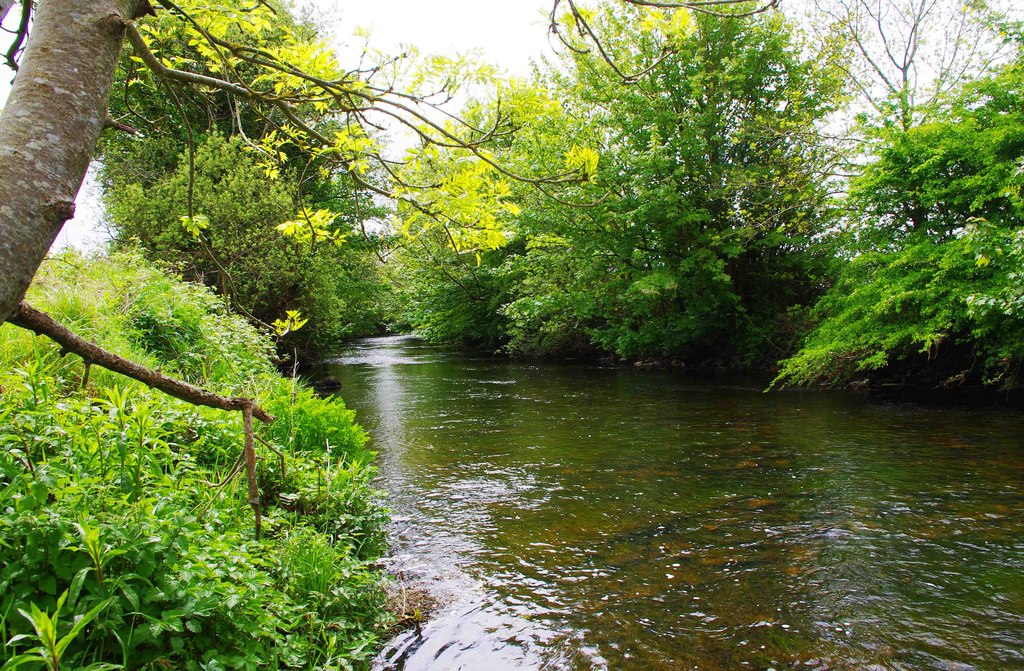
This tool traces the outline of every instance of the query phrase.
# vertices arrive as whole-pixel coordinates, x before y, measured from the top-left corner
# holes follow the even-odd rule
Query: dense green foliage
[[[242,438],[239,414],[191,406],[94,367],[83,390],[81,360],[61,354],[51,343],[8,325],[0,329],[0,650],[4,659],[22,660],[24,668],[45,668],[33,655],[61,647],[59,667],[226,669],[287,668],[363,668],[384,621],[382,577],[370,564],[383,550],[385,516],[369,483],[373,472],[363,433],[339,399],[320,399],[294,381],[277,376],[269,358],[272,344],[239,316],[225,314],[222,301],[203,287],[185,284],[131,254],[96,260],[66,254],[46,262],[29,298],[81,334],[118,353],[219,392],[252,395],[279,419],[256,433],[283,456],[259,448],[258,477],[265,516],[265,539],[256,541],[242,475],[219,488],[239,459]]]
[[[287,119],[263,117],[255,104],[207,95],[190,87],[171,87],[138,65],[138,57],[123,57],[115,88],[124,92],[113,101],[113,114],[139,126],[137,134],[110,134],[103,143],[101,171],[107,215],[119,247],[143,250],[147,257],[169,263],[187,279],[206,284],[225,297],[231,308],[267,325],[297,310],[309,323],[287,336],[280,349],[287,351],[296,346],[312,353],[327,351],[344,338],[379,333],[391,317],[392,301],[375,252],[381,241],[365,232],[366,221],[384,216],[387,212],[343,173],[331,168],[311,151],[278,139]],[[174,18],[164,15],[147,30],[154,50],[171,62],[214,76],[203,49]],[[225,25],[226,38],[252,46],[279,48],[293,40],[308,47],[319,43],[314,25],[296,21],[288,11],[278,7],[260,40],[240,25]],[[320,129],[329,134],[338,129],[326,113],[316,113]],[[324,214],[323,226],[313,225],[318,211]]]
[[[505,245],[494,251],[461,250],[448,235],[419,236],[401,255],[409,323],[430,339],[530,356],[606,353],[629,359],[672,359],[714,367],[777,367],[780,384],[843,384],[864,378],[937,387],[993,385],[1017,387],[1024,348],[1021,319],[1022,187],[1024,144],[1021,61],[931,98],[927,110],[907,109],[916,95],[911,80],[870,100],[880,115],[863,115],[854,131],[861,141],[844,146],[827,132],[837,113],[851,119],[849,43],[826,38],[813,49],[779,13],[738,19],[607,5],[587,15],[588,24],[603,36],[602,50],[568,50],[559,64],[541,69],[532,86],[501,92],[503,105],[531,110],[496,155],[520,173],[570,163],[578,145],[598,148],[600,159],[589,180],[556,201],[529,188],[516,188],[517,210],[507,216]],[[1019,25],[975,7],[977,34],[1020,48]],[[469,106],[470,118],[486,105]]]
[[[187,277],[210,284],[230,300],[232,307],[267,323],[283,317],[288,310],[298,310],[311,321],[305,329],[297,332],[291,342],[322,351],[347,337],[377,333],[383,329],[390,300],[375,255],[360,235],[342,222],[335,224],[335,233],[346,238],[340,246],[282,235],[277,226],[295,217],[294,184],[283,178],[270,180],[237,135],[229,138],[212,133],[196,149],[193,169],[184,153],[170,171],[156,170],[149,179],[139,179],[139,156],[167,144],[156,138],[152,147],[137,139],[115,160],[109,151],[106,166],[108,216],[115,225],[119,246],[140,246],[149,257],[168,262]],[[193,210],[205,217],[205,226],[196,236],[186,226],[186,192],[193,188]],[[125,163],[132,165],[132,173],[123,173]]]
[[[947,386],[970,380],[1016,386],[1024,353],[1024,326],[1020,314],[1021,240],[1024,211],[1021,190],[1024,180],[1024,64],[1018,63],[998,75],[967,87],[933,122],[903,131],[885,130],[877,136],[877,158],[853,182],[844,248],[851,260],[842,267],[838,279],[816,308],[820,323],[808,336],[802,351],[784,363],[781,380],[838,384],[868,372],[889,368],[895,373]]]
[[[800,324],[793,316],[813,301],[825,269],[825,255],[812,244],[812,235],[828,225],[824,171],[828,153],[818,139],[816,125],[839,104],[840,80],[827,53],[810,53],[780,14],[728,20],[699,14],[686,29],[671,35],[643,28],[648,10],[605,7],[595,21],[608,38],[603,45],[620,70],[658,64],[629,84],[595,53],[570,53],[561,68],[550,68],[541,82],[561,104],[512,141],[500,156],[514,165],[559,164],[570,141],[598,145],[601,157],[592,181],[574,194],[576,202],[599,201],[588,207],[574,208],[524,192],[522,210],[510,226],[516,238],[477,267],[448,264],[447,273],[459,273],[460,281],[427,272],[417,286],[414,324],[432,336],[441,323],[447,340],[481,341],[482,320],[452,318],[461,297],[466,305],[490,311],[490,328],[511,351],[526,354],[563,354],[594,348],[624,357],[664,357],[752,365],[787,353]],[[448,286],[448,307],[438,305],[439,285]],[[675,49],[659,59],[667,42]]]

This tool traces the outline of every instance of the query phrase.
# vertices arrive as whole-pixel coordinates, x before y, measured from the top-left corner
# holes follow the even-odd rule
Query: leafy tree
[[[304,219],[296,220],[298,207],[293,196],[302,187],[286,177],[270,180],[238,134],[228,138],[215,133],[201,142],[191,160],[182,155],[173,171],[158,173],[144,183],[138,180],[133,157],[148,152],[147,142],[136,140],[104,168],[107,212],[116,229],[116,239],[121,246],[140,245],[151,257],[170,263],[188,278],[215,286],[234,308],[266,324],[283,319],[289,310],[298,310],[310,323],[288,341],[323,350],[347,336],[376,333],[386,320],[382,308],[389,304],[374,252],[359,233],[354,215],[347,222],[338,214],[322,224],[322,240],[301,234],[309,227]],[[192,210],[200,214],[190,220],[184,200],[192,189]],[[298,231],[285,236],[280,229],[297,220]],[[311,204],[312,215],[329,211]],[[361,212],[362,216],[380,211],[373,206]],[[168,145],[164,138],[153,140],[159,148]]]
[[[7,60],[20,69],[0,123],[0,146],[9,177],[0,182],[0,225],[9,240],[0,251],[0,266],[5,271],[0,286],[0,320],[12,317],[48,247],[73,211],[73,203],[101,131],[107,126],[121,127],[121,120],[107,118],[111,89],[123,39],[132,43],[133,63],[152,72],[155,81],[171,89],[181,84],[205,99],[223,97],[226,104],[214,105],[242,120],[239,101],[247,102],[246,117],[270,124],[276,132],[268,150],[267,170],[288,157],[279,148],[289,143],[327,158],[372,191],[411,202],[424,190],[390,190],[361,179],[375,165],[387,170],[392,166],[368,131],[388,119],[413,127],[427,144],[465,147],[476,160],[497,168],[483,147],[494,136],[493,129],[434,121],[424,111],[436,101],[448,100],[464,83],[487,81],[494,73],[462,58],[435,57],[418,66],[405,57],[379,56],[350,70],[343,69],[323,42],[274,21],[279,9],[264,1],[245,8],[200,0],[159,0],[159,14],[147,0],[22,1],[24,19],[7,53]],[[308,111],[334,114],[340,130],[325,133],[306,122]],[[161,46],[167,39],[194,47],[199,59],[180,53],[161,54]],[[553,4],[552,21],[581,15],[573,1]],[[669,5],[713,13],[734,3],[726,0],[719,4],[688,2]],[[9,0],[0,7],[5,16],[13,5]],[[487,170],[476,174],[486,182]],[[33,36],[25,46],[30,24]],[[135,23],[151,14],[157,18]]]
[[[1024,349],[1024,334],[1017,305],[1020,282],[1020,231],[1024,222],[1021,195],[1024,146],[1024,92],[1021,61],[998,74],[965,87],[935,122],[881,135],[877,158],[852,185],[853,224],[849,226],[847,251],[853,258],[815,310],[820,321],[796,356],[784,362],[780,381],[800,383],[823,382],[839,385],[859,376],[885,373],[935,385],[948,385],[982,381],[1015,387]]]
[[[601,147],[593,183],[567,190],[568,199],[592,206],[567,208],[560,202],[519,193],[522,211],[513,218],[516,241],[483,262],[509,278],[492,286],[504,292],[488,300],[505,306],[492,319],[510,340],[510,349],[535,353],[560,353],[594,346],[624,356],[759,361],[789,346],[789,311],[815,297],[823,259],[811,251],[810,236],[823,225],[814,219],[826,213],[823,183],[829,157],[817,135],[816,124],[836,106],[841,82],[826,53],[805,56],[791,26],[776,14],[742,18],[660,13],[607,6],[586,16],[587,25],[605,37],[601,52],[568,52],[563,70],[551,69],[542,87],[551,91],[547,99],[560,101],[521,130],[498,154],[506,164],[530,166],[585,164],[585,150],[564,150],[566,137],[579,147]],[[625,71],[639,72],[628,87],[621,83]]]
[[[539,185],[508,179],[496,181],[491,189],[478,190],[466,173],[480,168],[466,161],[466,150],[456,148],[414,150],[415,159],[403,168],[404,181],[444,184],[445,218],[438,223],[428,210],[406,204],[397,210],[403,241],[393,259],[401,269],[396,278],[406,306],[405,318],[415,330],[434,341],[497,350],[507,341],[507,321],[500,312],[514,282],[504,262],[508,257],[523,253],[523,222],[531,217],[532,203],[551,199]],[[577,170],[592,176],[598,154],[583,148],[588,139],[574,127],[555,98],[541,84],[511,81],[498,88],[494,99],[473,99],[463,111],[463,118],[480,127],[494,125],[493,111],[499,102],[508,124],[497,137],[493,151],[503,168],[518,174],[560,175],[560,191],[568,197],[588,189],[587,183],[574,183]],[[490,209],[484,217],[476,203],[501,198],[505,207]]]
[[[385,310],[390,304],[373,247],[380,242],[361,234],[368,218],[385,216],[386,210],[373,202],[372,195],[326,160],[291,143],[278,144],[279,127],[248,101],[208,95],[193,88],[173,89],[162,84],[137,55],[123,56],[118,71],[111,113],[122,124],[142,124],[146,130],[108,136],[102,144],[106,209],[120,245],[138,245],[152,257],[170,263],[188,278],[214,286],[233,307],[264,326],[275,323],[288,330],[280,346],[289,353],[296,344],[311,354],[334,346],[341,338],[378,332],[386,322]],[[149,33],[153,50],[170,63],[187,63],[191,71],[208,77],[218,76],[202,47],[182,26],[166,16]],[[252,48],[286,48],[293,40],[316,43],[315,28],[294,20],[289,12],[277,11],[255,41],[256,34],[236,28],[227,33],[233,42]],[[311,109],[308,121],[325,133],[338,129],[325,113]],[[288,326],[287,313],[303,315]]]

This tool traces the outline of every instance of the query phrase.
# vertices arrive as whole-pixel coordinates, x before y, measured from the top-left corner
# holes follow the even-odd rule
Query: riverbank
[[[697,361],[657,357],[625,358],[595,351],[577,356],[561,356],[541,357],[513,356],[488,351],[430,344],[436,349],[455,356],[464,356],[513,365],[590,366],[674,373],[687,380],[712,384],[737,382],[758,385],[765,390],[773,392],[784,390],[803,392],[850,392],[870,401],[914,403],[937,407],[988,407],[1024,409],[1024,389],[1019,385],[1008,388],[986,383],[979,369],[966,373],[960,368],[963,361],[951,359],[940,368],[931,368],[911,357],[901,365],[863,375],[841,385],[827,384],[778,386],[773,381],[779,370],[772,363],[766,362],[753,368],[730,364],[722,359],[704,359]],[[319,393],[326,395],[337,394],[341,391],[341,382],[321,363],[304,366],[302,370]],[[349,341],[353,344],[390,338],[419,339],[415,334],[389,334]]]
[[[51,621],[61,642],[60,667],[79,668],[100,664],[140,668],[150,665],[188,669],[365,668],[391,621],[386,609],[385,577],[375,563],[384,551],[386,514],[372,482],[375,471],[364,433],[339,398],[322,398],[273,370],[270,341],[239,317],[224,314],[222,301],[204,288],[185,284],[132,255],[88,259],[70,253],[44,263],[28,301],[89,339],[136,362],[222,394],[252,397],[277,420],[256,430],[262,536],[257,535],[244,475],[239,475],[243,432],[240,414],[193,406],[66,355],[54,344],[8,324],[0,328],[0,608],[0,658],[33,655]]]

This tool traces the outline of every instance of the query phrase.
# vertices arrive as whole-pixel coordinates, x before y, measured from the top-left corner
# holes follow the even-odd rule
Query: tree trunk
[[[73,216],[74,200],[84,178],[107,115],[109,95],[125,30],[124,21],[151,11],[146,0],[38,0],[31,35],[7,104],[0,116],[0,302],[0,325],[15,313],[31,281],[65,221]]]

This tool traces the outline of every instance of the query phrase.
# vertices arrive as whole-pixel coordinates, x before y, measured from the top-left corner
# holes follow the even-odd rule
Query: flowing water
[[[396,639],[378,661],[378,669],[501,671],[505,669],[637,670],[692,669],[1024,669],[1024,416],[1014,411],[933,408],[878,404],[841,393],[762,392],[761,384],[706,382],[671,372],[572,364],[531,364],[453,355],[403,336],[362,341],[327,368],[342,384],[341,395],[369,430],[395,514],[396,570],[425,581],[450,604],[431,622]]]

